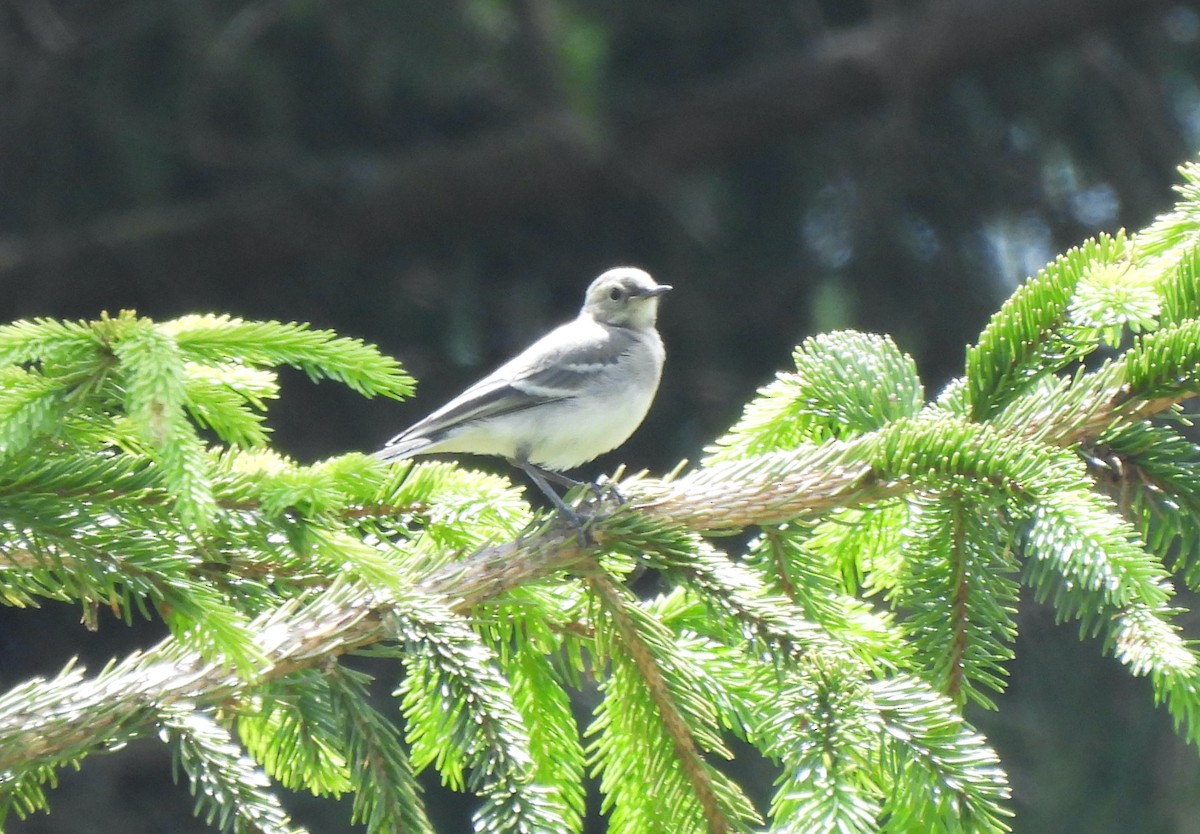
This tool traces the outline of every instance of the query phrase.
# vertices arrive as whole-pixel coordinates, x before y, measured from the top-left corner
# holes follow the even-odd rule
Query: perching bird
[[[565,487],[578,485],[558,472],[581,465],[622,444],[642,422],[658,389],[665,353],[656,325],[659,298],[672,287],[656,283],[645,271],[630,267],[617,267],[602,274],[589,285],[581,312],[575,320],[556,328],[507,363],[416,424],[392,438],[376,456],[388,461],[435,453],[465,453],[502,456],[523,470],[583,535],[579,519],[547,482],[547,478]]]

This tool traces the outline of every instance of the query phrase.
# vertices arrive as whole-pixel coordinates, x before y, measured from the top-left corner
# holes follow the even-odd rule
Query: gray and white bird
[[[461,453],[502,456],[523,470],[563,514],[581,530],[579,519],[547,483],[547,478],[565,487],[578,484],[561,474],[623,444],[643,421],[659,386],[665,353],[656,325],[659,298],[672,287],[657,283],[646,271],[631,267],[618,267],[604,272],[589,285],[579,317],[549,332],[514,358],[411,427],[392,438],[376,456],[387,461],[440,453]]]

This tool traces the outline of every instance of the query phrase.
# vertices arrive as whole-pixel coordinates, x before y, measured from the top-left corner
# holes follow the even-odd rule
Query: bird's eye
[[[611,300],[616,301],[621,300],[623,294],[620,288],[615,287],[610,290],[609,296]]]

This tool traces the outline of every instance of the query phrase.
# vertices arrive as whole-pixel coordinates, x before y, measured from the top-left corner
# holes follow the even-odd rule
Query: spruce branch
[[[381,589],[340,582],[321,593],[261,615],[249,624],[246,632],[258,635],[256,649],[267,661],[262,671],[248,677],[184,649],[172,638],[89,679],[34,680],[0,698],[0,771],[19,767],[34,760],[67,761],[82,755],[113,733],[150,725],[155,708],[189,700],[201,705],[216,705],[257,682],[278,678],[382,640],[394,639],[393,601]],[[817,448],[721,462],[669,482],[633,477],[618,487],[630,499],[630,510],[701,534],[764,525],[894,497],[911,489],[914,472],[935,472],[951,458],[934,449],[952,422],[941,420],[921,428],[927,442],[905,447],[923,450],[919,459],[884,455],[886,467],[848,460],[879,444],[888,430],[852,442],[830,441]],[[419,592],[448,598],[454,611],[462,612],[513,589],[578,566],[588,557],[571,527],[552,521],[537,530],[504,543],[484,547],[463,560],[446,564],[419,582]],[[984,432],[973,460],[988,460],[1002,472],[1017,443],[1007,434]],[[599,547],[609,547],[620,538],[608,528],[620,522],[620,515],[596,520],[590,532]],[[1009,473],[1019,485],[1030,474],[1019,468]],[[987,480],[995,474],[981,471],[975,474]]]
[[[398,831],[404,834],[434,834],[434,829],[420,801],[421,789],[395,723],[371,707],[367,698],[365,677],[341,665],[327,664],[321,670],[329,683],[332,707],[341,720],[344,734],[350,739],[346,749],[352,784],[356,785],[352,821],[364,823],[371,834]]]
[[[265,661],[253,675],[189,651],[173,637],[87,678],[75,668],[56,679],[34,679],[0,697],[0,772],[18,774],[37,763],[64,763],[78,759],[117,735],[132,738],[152,732],[159,711],[187,702],[203,709],[235,701],[256,686],[306,669],[317,668],[343,654],[385,640],[398,640],[397,603],[386,590],[347,580],[261,615],[247,625],[247,632],[256,635],[255,650]],[[484,547],[468,558],[439,568],[419,583],[419,593],[437,595],[451,601],[452,609],[461,613],[517,587],[578,566],[589,554],[580,548],[573,528],[554,521],[505,544]],[[591,532],[601,546],[611,545],[618,538],[606,530],[612,519],[598,519]],[[696,521],[689,512],[676,519],[652,506],[645,509],[676,523]],[[733,494],[744,482],[725,483],[725,490]],[[688,503],[676,487],[671,499]],[[856,494],[856,485],[850,484],[844,500]],[[774,502],[769,500],[761,512],[774,512]],[[710,499],[704,493],[695,502]]]
[[[305,830],[292,825],[278,799],[270,791],[271,784],[254,762],[243,754],[226,730],[206,715],[182,703],[175,707],[159,710],[160,735],[172,746],[176,771],[181,769],[186,773],[196,804],[197,815],[203,813],[208,823],[216,821],[221,829],[248,834],[306,834]]]
[[[611,650],[623,652],[635,667],[671,741],[677,758],[697,801],[710,834],[725,834],[746,830],[745,825],[729,813],[728,798],[722,801],[719,788],[714,782],[714,773],[704,760],[694,738],[691,723],[684,716],[651,648],[646,644],[646,624],[640,624],[629,607],[634,603],[616,587],[606,575],[594,571],[586,581],[614,624],[620,647]]]

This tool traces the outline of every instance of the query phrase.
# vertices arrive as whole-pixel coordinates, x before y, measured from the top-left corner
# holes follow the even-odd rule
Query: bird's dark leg
[[[527,461],[524,466],[537,470],[540,475],[546,480],[566,489],[582,486],[583,482],[577,481],[561,473],[540,467]]]
[[[547,478],[576,485],[576,483],[570,479],[537,466],[524,459],[514,459],[512,462],[521,469],[531,479],[553,504],[560,514],[570,522],[575,529],[581,546],[587,546],[589,539],[584,526],[584,520],[576,511],[569,507],[547,482]]]
[[[561,473],[543,468],[527,462],[527,466],[536,468],[542,477],[566,489],[571,489],[579,487],[586,487],[591,494],[592,503],[598,503],[609,497],[613,498],[618,505],[623,504],[625,500],[612,482],[601,483],[577,481]]]

